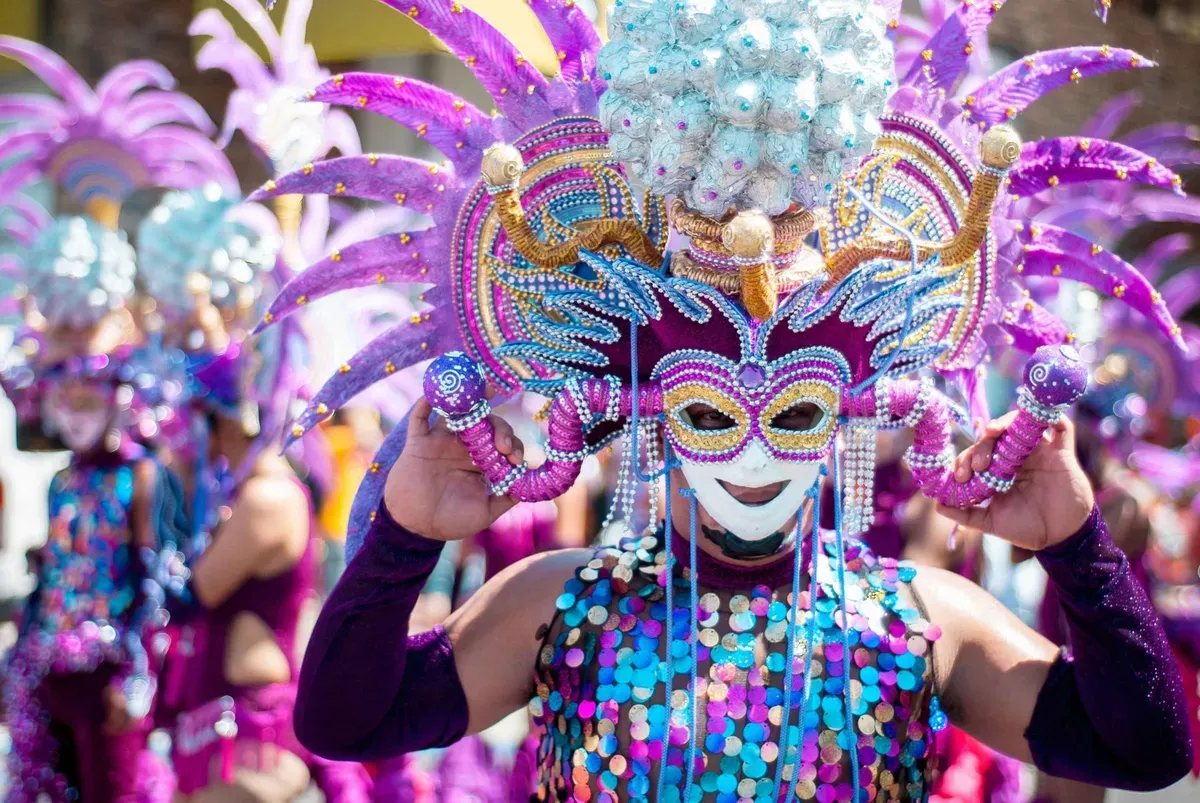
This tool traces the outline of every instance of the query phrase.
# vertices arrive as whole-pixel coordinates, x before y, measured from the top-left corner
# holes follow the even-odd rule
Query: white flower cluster
[[[779,214],[795,202],[810,208],[824,201],[848,161],[868,151],[875,136],[893,78],[893,48],[887,37],[887,14],[872,0],[617,0],[610,13],[609,41],[599,56],[599,72],[609,86],[600,101],[602,121],[612,134],[612,152],[660,195],[680,195],[694,211],[718,218],[732,207]]]
[[[136,269],[134,250],[122,232],[115,232],[86,217],[60,217],[40,233],[24,261],[26,287],[38,310],[52,325],[84,328],[97,322],[110,312],[125,305],[134,294]]]
[[[247,226],[230,220],[230,213],[240,202],[236,199],[223,196],[220,186],[209,184],[200,190],[168,192],[141,224],[138,235],[140,277],[147,293],[153,297],[164,314],[175,315],[188,313],[194,308],[197,279],[207,280],[207,292],[213,304],[222,309],[246,307],[255,302],[262,291],[262,274],[273,269],[279,244],[277,238],[261,236]]]

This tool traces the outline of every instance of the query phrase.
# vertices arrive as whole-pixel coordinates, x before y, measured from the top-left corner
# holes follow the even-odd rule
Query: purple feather
[[[221,0],[228,6],[248,24],[266,47],[267,51],[273,58],[281,52],[281,38],[272,20],[257,0]],[[289,14],[293,4],[289,1],[288,8]]]
[[[1178,164],[1189,163],[1200,144],[1200,127],[1192,124],[1170,123],[1163,123],[1149,126],[1130,133],[1122,140],[1130,146],[1156,157],[1169,164]]]
[[[265,96],[273,88],[274,82],[266,66],[250,46],[238,38],[228,20],[214,7],[203,11],[194,18],[187,31],[193,36],[208,36],[213,38],[200,47],[195,57],[197,69],[202,71],[208,69],[219,69],[231,74],[237,86]]]
[[[1037,303],[1027,299],[1011,307],[1006,311],[1001,327],[1012,339],[1011,346],[1022,352],[1031,353],[1043,345],[1060,344],[1068,342],[1069,333],[1065,324],[1056,316]]]
[[[1179,233],[1164,237],[1152,243],[1137,260],[1137,266],[1140,272],[1153,284],[1158,285],[1164,271],[1169,263],[1188,253],[1192,247],[1191,239],[1187,234]],[[1170,299],[1169,295],[1164,292],[1164,297]],[[1172,314],[1177,314],[1173,308]]]
[[[479,15],[454,0],[379,0],[404,13],[435,36],[457,57],[466,63],[505,116],[524,131],[549,121],[555,116],[545,97],[550,85],[537,69],[523,57],[511,42]]]
[[[101,107],[118,106],[125,104],[138,91],[148,88],[171,90],[177,85],[175,79],[165,67],[157,62],[146,60],[135,60],[118,65],[108,72],[97,84],[96,91]]]
[[[59,102],[43,95],[29,94],[12,94],[0,97],[0,121],[20,120],[25,126],[39,126],[51,127],[66,123],[69,115]]]
[[[69,106],[86,113],[94,112],[98,105],[97,98],[85,81],[59,55],[37,43],[10,36],[0,36],[0,54],[19,62],[36,75],[50,88],[67,102]]]
[[[989,2],[964,3],[947,19],[927,43],[920,58],[914,61],[901,83],[905,85],[918,85],[927,90],[944,89],[949,93],[961,78],[975,47],[986,32],[996,11],[1003,4],[1003,0]]]
[[[473,173],[478,169],[484,149],[495,141],[490,116],[478,108],[453,94],[430,84],[414,79],[397,79],[391,76],[370,73],[354,72],[339,76],[320,85],[313,93],[313,100],[366,109],[385,116],[417,133],[426,139],[465,173]]]
[[[36,130],[24,130],[17,128],[0,135],[0,164],[16,158],[27,159],[45,152],[47,136],[45,132]]]
[[[1132,111],[1141,102],[1141,94],[1136,91],[1130,91],[1116,96],[1105,102],[1097,113],[1084,124],[1081,130],[1082,136],[1100,139],[1111,139],[1116,133]]]
[[[356,125],[351,117],[345,112],[339,109],[326,110],[325,118],[326,140],[329,146],[338,150],[341,155],[355,155],[361,153],[361,143]]]
[[[368,471],[362,480],[353,500],[346,538],[346,554],[347,560],[351,559],[361,547],[367,528],[382,500],[387,477],[389,472],[406,445],[409,417],[405,415],[386,437],[373,459],[373,464],[378,466],[379,470]],[[405,797],[401,799],[408,800],[412,798]]]
[[[1028,276],[1046,276],[1082,282],[1099,291],[1121,299],[1127,305],[1153,321],[1181,349],[1185,348],[1177,326],[1163,299],[1133,265],[1077,235],[1063,229],[1041,225],[1034,225],[1026,229],[1020,236],[1025,243],[1022,257],[1024,274]]]
[[[132,141],[145,156],[152,173],[159,180],[171,176],[178,163],[193,165],[209,171],[209,180],[216,181],[228,190],[236,191],[239,185],[233,169],[224,153],[216,148],[204,135],[192,129],[177,125],[162,125],[137,135]],[[163,182],[162,186],[185,189],[196,186],[192,183],[181,184],[177,179]]]
[[[16,195],[6,205],[5,211],[18,217],[24,221],[33,229],[39,230],[50,225],[52,221],[52,217],[42,206],[27,195]]]
[[[1181,318],[1200,301],[1200,277],[1195,270],[1185,269],[1162,284],[1162,294],[1168,301],[1168,307],[1174,317]]]
[[[1200,223],[1200,199],[1190,195],[1182,196],[1174,193],[1156,192],[1143,192],[1134,195],[1128,202],[1124,211],[1128,214],[1139,215],[1150,221],[1171,221]]]
[[[163,124],[180,124],[189,125],[207,134],[211,134],[215,129],[213,123],[201,106],[190,97],[175,92],[147,91],[131,99],[121,112],[123,125],[130,134],[136,134]]]
[[[387,234],[354,244],[311,266],[290,282],[270,305],[268,316],[256,331],[261,331],[267,323],[283,320],[304,305],[341,290],[390,282],[438,283],[446,279],[443,238],[433,232],[418,232],[414,234]]]
[[[306,42],[306,30],[312,7],[312,0],[289,0],[284,17],[283,24],[279,39],[280,46],[277,58],[284,66],[298,63],[304,58],[304,49],[308,46]]]
[[[1108,10],[1112,0],[1095,0],[1095,13],[1100,18],[1101,22],[1106,23],[1107,21]]]
[[[1012,119],[1035,101],[1053,90],[1082,78],[1123,69],[1151,67],[1156,64],[1130,50],[1101,47],[1076,47],[1042,52],[1014,62],[996,73],[964,100],[964,108],[970,112],[972,121],[996,124]]]
[[[1020,197],[1033,195],[1055,186],[1110,180],[1128,181],[1182,192],[1182,180],[1176,173],[1146,154],[1121,143],[1077,137],[1062,137],[1024,144],[1020,159],[1009,175],[1009,192]]]
[[[41,172],[36,164],[30,160],[23,160],[6,166],[0,173],[0,205],[7,203],[11,197],[27,186],[38,180],[41,176]]]
[[[252,194],[250,200],[258,200],[288,194],[324,194],[340,197],[379,201],[408,206],[418,210],[426,210],[431,203],[436,207],[444,205],[450,195],[456,197],[457,181],[453,169],[409,157],[364,155],[343,157],[323,161],[281,177]]]
[[[394,327],[373,340],[356,354],[336,373],[329,379],[298,418],[285,443],[285,447],[301,434],[319,424],[331,411],[339,408],[369,386],[432,356],[443,353],[447,345],[458,340],[457,325],[452,310],[437,309],[430,312],[430,320],[417,323],[405,322]]]
[[[529,4],[549,38],[559,60],[562,79],[571,84],[594,81],[595,77],[596,56],[602,43],[593,23],[577,4],[573,2],[568,5],[564,0],[532,0]],[[573,111],[582,114],[595,114],[594,103],[591,110],[576,107]],[[589,99],[594,101],[594,92]]]

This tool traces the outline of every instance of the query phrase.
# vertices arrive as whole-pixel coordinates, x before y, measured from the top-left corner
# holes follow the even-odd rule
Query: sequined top
[[[108,466],[69,466],[52,479],[49,496],[49,536],[39,555],[38,601],[32,625],[45,634],[56,635],[75,630],[86,622],[115,625],[130,611],[135,599],[137,579],[132,566],[131,529],[129,514],[134,484],[132,463]]]
[[[690,794],[684,795],[693,722],[688,679],[692,673],[689,570],[675,565],[673,639],[666,636],[665,555],[657,538],[649,536],[600,551],[566,584],[555,617],[539,634],[544,641],[535,671],[536,694],[528,707],[541,734],[538,800],[591,801],[776,801],[789,785],[800,799],[831,803],[851,800],[852,758],[859,767],[859,800],[884,801],[920,800],[924,794],[926,756],[929,749],[931,645],[941,630],[923,619],[901,587],[916,575],[911,565],[876,557],[857,541],[845,544],[847,629],[843,635],[833,536],[825,537],[818,563],[818,593],[814,613],[806,579],[799,595],[790,693],[786,674],[788,630],[793,619],[791,586],[748,585],[743,593],[706,588],[700,572],[695,723],[697,733]],[[803,692],[809,632],[815,633],[807,701]],[[669,741],[662,797],[657,795],[664,730]],[[779,738],[786,700],[792,709],[783,748]],[[806,726],[797,766],[796,752],[801,714]],[[843,694],[848,667],[849,707]],[[776,771],[782,748],[785,761]]]

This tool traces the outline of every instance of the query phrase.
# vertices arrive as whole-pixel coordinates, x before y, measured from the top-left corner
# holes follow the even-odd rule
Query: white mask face
[[[52,423],[65,445],[73,452],[82,454],[92,450],[98,445],[106,433],[110,418],[109,412],[101,410],[82,412],[58,411],[51,416]]]
[[[62,440],[69,450],[77,454],[85,454],[99,445],[107,432],[114,414],[111,404],[97,391],[82,385],[73,385],[51,393],[47,398],[43,413],[48,425]]]
[[[818,461],[783,461],[772,458],[757,438],[745,448],[737,459],[731,462],[697,462],[683,461],[681,468],[687,481],[696,494],[697,501],[711,517],[731,534],[746,542],[759,542],[781,531],[803,505],[806,493],[819,478],[822,463]],[[760,504],[748,504],[741,502],[722,486],[721,482],[742,488],[763,488],[780,482],[787,483],[775,497]]]

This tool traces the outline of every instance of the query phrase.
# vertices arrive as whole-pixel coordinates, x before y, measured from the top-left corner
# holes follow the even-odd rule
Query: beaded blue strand
[[[787,636],[788,642],[786,654],[784,684],[783,718],[780,726],[778,744],[778,754],[772,791],[777,794],[782,785],[782,776],[788,740],[788,730],[791,719],[791,705],[793,697],[794,677],[793,669],[795,641],[795,634],[798,623],[794,614],[795,606],[787,628]],[[804,509],[797,510],[794,528],[795,547],[796,552],[793,562],[793,571],[791,593],[793,602],[799,599],[801,569],[803,562],[803,540],[800,534]],[[820,477],[813,482],[819,496]],[[805,493],[810,499],[814,495]]]
[[[691,724],[691,731],[687,756],[685,800],[690,799],[692,789],[694,785],[695,759],[698,738],[697,726],[696,683],[699,674],[698,663],[698,634],[699,630],[698,615],[699,601],[698,597],[697,544],[697,502],[694,489],[688,488],[680,491],[689,501],[689,559],[690,563],[689,602],[691,610],[689,611],[691,674],[689,681],[688,701]]]
[[[905,316],[899,335],[895,341],[896,345],[885,358],[883,364],[872,375],[855,385],[850,391],[850,395],[857,395],[865,389],[874,385],[889,371],[897,359],[911,332],[916,297],[916,293],[907,293]],[[909,243],[911,256],[911,271],[905,283],[909,283],[915,280],[921,272],[918,260],[918,249],[915,235],[886,216],[883,211],[870,202],[857,188],[847,185],[848,192],[861,204],[867,212],[901,235]],[[835,489],[840,491],[840,484]]]
[[[846,602],[845,557],[842,527],[842,502],[840,490],[842,486],[842,481],[840,453],[835,444],[833,455],[835,487],[834,507],[837,571],[839,587],[839,605],[842,615],[843,659],[843,694],[845,710],[845,726],[850,742],[849,748],[852,774],[852,803],[857,803],[860,787],[858,748],[854,730],[853,707],[851,697],[848,610]]]
[[[669,473],[666,478],[665,520],[663,530],[665,561],[666,593],[666,628],[667,636],[664,640],[666,675],[664,679],[664,706],[668,712],[661,738],[661,755],[656,795],[656,800],[664,800],[665,783],[669,745],[670,719],[670,699],[673,689],[673,664],[671,658],[671,645],[673,640],[674,604],[673,586],[674,586],[672,536],[673,531],[672,516],[672,500],[673,490]],[[670,444],[664,444],[664,461],[670,462]]]
[[[817,575],[820,534],[820,515],[821,509],[819,483],[805,493],[812,501],[813,517],[810,559],[810,613],[807,624],[804,681],[798,720],[799,740],[786,793],[782,798],[785,802],[791,800],[794,785],[802,764],[802,749],[806,727],[805,723],[811,694],[812,666],[817,634],[816,629],[817,618],[815,611],[817,588]],[[793,621],[798,621],[801,611],[799,594],[793,599],[792,612]],[[827,475],[827,467],[823,464],[821,468],[821,476]],[[785,761],[787,757],[781,752],[778,761]]]

